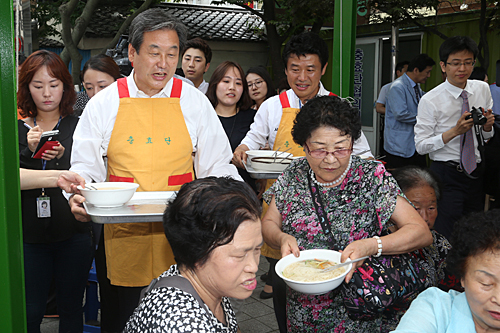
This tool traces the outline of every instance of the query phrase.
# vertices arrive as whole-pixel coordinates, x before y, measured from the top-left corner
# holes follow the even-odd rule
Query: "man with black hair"
[[[415,149],[414,138],[414,127],[416,120],[418,103],[425,92],[420,87],[430,76],[432,68],[435,64],[434,60],[426,54],[420,54],[411,60],[408,66],[407,72],[393,82],[387,95],[386,104],[384,139],[384,148],[386,152],[386,156],[387,168],[392,169],[409,165],[426,166],[426,161],[425,156],[418,154]]]
[[[268,139],[271,149],[286,150],[296,156],[305,156],[302,147],[293,142],[291,131],[296,113],[307,101],[317,96],[335,95],[325,89],[320,81],[326,70],[328,63],[328,48],[325,41],[316,34],[308,32],[293,36],[285,46],[282,57],[285,65],[285,72],[290,89],[277,96],[271,97],[263,103],[256,114],[254,122],[251,126],[250,130],[235,151],[233,155],[233,163],[239,167],[244,167],[241,161],[246,161],[245,151],[258,149],[264,146]],[[367,154],[371,155],[369,145],[363,133],[361,138],[355,142],[353,149],[355,154],[368,150]]]
[[[386,109],[386,98],[390,87],[394,81],[393,81],[384,85],[380,90],[376,103],[376,112],[382,115],[385,115]],[[396,64],[395,75],[396,73],[396,79],[400,77],[405,73],[406,73],[408,67],[409,61],[403,61]]]
[[[210,47],[202,38],[195,38],[187,41],[184,52],[182,54],[182,69],[186,78],[192,81],[195,87],[206,95],[209,83],[204,80],[203,76],[209,68],[212,56],[212,52]]]
[[[133,182],[140,185],[137,191],[177,191],[184,184],[198,178],[229,175],[236,179],[241,180],[235,167],[229,163],[232,155],[230,146],[222,126],[209,100],[198,90],[174,77],[181,51],[186,43],[187,29],[180,21],[160,8],[151,8],[137,15],[130,25],[128,55],[134,69],[128,77],[119,79],[89,101],[74,133],[71,169],[84,178],[86,182]],[[104,235],[98,248],[97,273],[109,279],[109,293],[101,299],[101,327],[103,331],[114,332],[122,331],[126,322],[138,304],[141,290],[176,261],[165,236],[161,223],[121,223],[104,225]],[[90,217],[83,206],[84,198],[77,193],[69,198],[69,203],[76,218],[81,222],[89,221]],[[107,156],[107,164],[102,157]]]
[[[456,36],[447,39],[442,44],[439,51],[441,70],[447,74],[447,80],[422,97],[418,107],[417,122],[415,126],[415,142],[417,151],[421,154],[428,154],[432,161],[431,168],[441,179],[443,186],[442,196],[438,202],[439,214],[436,221],[435,229],[449,239],[452,234],[454,223],[465,214],[475,211],[484,210],[483,171],[481,165],[482,157],[478,147],[482,146],[482,141],[491,138],[494,133],[493,129],[494,117],[491,108],[493,104],[488,84],[482,81],[474,80],[468,80],[472,72],[478,52],[477,44],[468,36]],[[487,119],[483,125],[475,124],[470,112],[473,106]]]

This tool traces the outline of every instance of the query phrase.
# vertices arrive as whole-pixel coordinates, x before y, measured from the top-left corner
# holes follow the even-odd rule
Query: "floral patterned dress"
[[[268,203],[275,195],[275,201],[282,218],[282,230],[296,238],[300,250],[330,248],[328,237],[333,241],[335,250],[343,249],[350,243],[356,240],[368,238],[381,234],[395,209],[397,197],[402,193],[396,182],[381,164],[371,161],[365,161],[353,155],[351,166],[343,182],[338,186],[331,188],[322,188],[321,194],[332,229],[332,235],[325,235],[318,220],[312,200],[307,178],[310,168],[306,158],[298,159],[292,163],[265,194],[264,198]],[[382,318],[368,321],[357,321],[350,319],[343,305],[342,298],[337,289],[322,295],[306,295],[287,288],[287,323],[289,332],[381,332]]]

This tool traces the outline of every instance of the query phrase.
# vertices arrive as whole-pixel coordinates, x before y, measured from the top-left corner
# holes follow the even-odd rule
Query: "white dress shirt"
[[[255,116],[254,121],[245,137],[240,144],[244,144],[251,150],[256,150],[265,146],[266,141],[268,141],[271,149],[274,149],[274,144],[282,116],[282,106],[278,95],[270,98],[263,102],[259,108]],[[362,155],[367,155],[373,157],[367,140],[362,131],[360,138],[354,143],[353,154],[358,154],[367,150],[369,150]],[[291,88],[286,91],[290,105],[290,107],[300,109],[302,105],[301,101]],[[330,92],[326,90],[320,82],[320,87],[317,96],[325,96],[330,94]]]
[[[201,91],[204,94],[206,94],[208,89],[209,83],[204,80],[203,81],[199,86],[197,89]]]
[[[386,102],[387,94],[389,90],[392,83],[391,81],[383,86],[382,87],[379,93],[376,103],[384,104],[385,106]]]
[[[462,114],[462,108],[463,100],[460,95],[464,89],[467,93],[468,97],[469,109],[482,107],[486,110],[492,108],[493,103],[488,84],[482,81],[474,80],[468,80],[465,89],[458,88],[446,81],[424,95],[419,102],[418,109],[417,121],[414,129],[415,133],[415,142],[417,152],[422,155],[429,154],[431,160],[444,162],[449,161],[460,162],[460,135],[455,137],[446,144],[443,141],[442,134],[455,126]],[[481,162],[480,154],[477,148],[478,145],[476,135],[473,135],[476,159],[477,163]],[[494,135],[494,129],[489,132],[482,131],[484,139],[489,139]]]
[[[193,154],[194,168],[197,178],[203,178],[209,176],[221,176],[228,175],[237,180],[242,180],[237,171],[236,167],[230,163],[233,155],[227,137],[215,111],[209,101],[199,90],[187,84],[183,84],[181,94],[180,105],[193,147]],[[99,182],[105,181],[107,172],[103,158],[107,154],[107,150],[113,129],[120,101],[118,93],[117,83],[115,82],[94,97],[89,101],[77,126],[74,133],[71,161],[71,170],[81,175],[88,183],[92,180]],[[138,89],[133,78],[134,71],[127,78],[130,97],[135,98],[150,98],[150,97]],[[160,98],[170,97],[173,80],[172,78],[162,90],[151,98]]]

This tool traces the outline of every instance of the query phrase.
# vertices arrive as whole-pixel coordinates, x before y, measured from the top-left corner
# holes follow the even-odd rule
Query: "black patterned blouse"
[[[153,290],[147,294],[129,319],[123,332],[151,333],[168,332],[174,333],[181,332],[197,332],[201,333],[208,332],[237,333],[237,323],[236,318],[229,301],[226,297],[222,297],[222,305],[226,320],[227,325],[225,325],[218,320],[205,304],[200,304],[191,294],[174,287],[160,287]],[[169,269],[159,277],[181,275],[176,265],[172,265]]]

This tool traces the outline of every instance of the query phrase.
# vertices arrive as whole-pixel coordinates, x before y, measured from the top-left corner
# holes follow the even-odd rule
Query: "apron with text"
[[[276,136],[273,147],[273,151],[279,148],[281,152],[290,149],[286,152],[293,154],[293,156],[305,156],[303,147],[294,142],[291,131],[293,127],[293,123],[297,114],[301,110],[298,108],[294,108],[290,107],[290,103],[286,91],[284,91],[279,96],[280,101],[282,108],[282,115]],[[281,259],[281,250],[273,249],[266,244],[264,244],[261,251],[262,255],[268,257],[276,259]],[[266,191],[270,188],[275,181],[275,179],[268,179],[266,185]],[[264,200],[263,205],[263,209],[262,218],[263,218],[268,209],[268,205]],[[336,95],[330,92],[330,96],[336,96]]]
[[[126,78],[117,80],[120,102],[107,153],[108,161],[108,181],[113,182],[117,181],[134,182],[140,185],[137,191],[177,191],[183,184],[194,180],[192,156],[192,142],[180,106],[180,98],[182,87],[182,80],[174,79],[170,98],[130,98]],[[175,263],[172,251],[165,236],[161,221],[154,223],[125,223],[104,225],[104,235],[108,277],[113,285],[132,287],[145,286]]]

